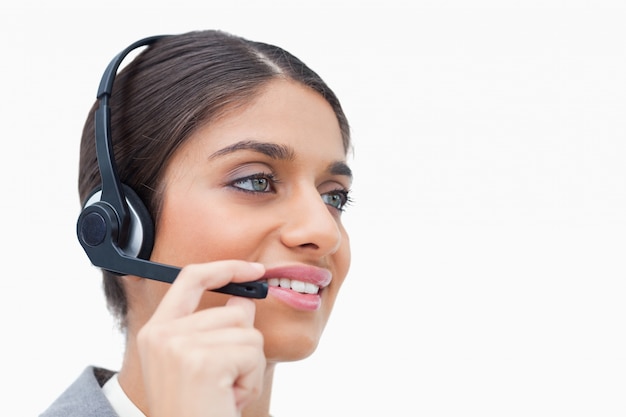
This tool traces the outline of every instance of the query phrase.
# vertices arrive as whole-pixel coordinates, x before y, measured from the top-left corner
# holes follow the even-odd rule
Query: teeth
[[[279,279],[277,278],[271,278],[269,279],[268,280],[268,285],[271,286],[275,286],[275,287],[279,286]]]
[[[318,286],[313,284],[286,278],[269,278],[268,281],[268,285],[271,286],[285,288],[301,293],[313,294],[317,294],[319,290]]]
[[[295,292],[303,293],[305,289],[305,283],[300,281],[293,281],[292,280],[291,285],[292,290],[297,291]]]

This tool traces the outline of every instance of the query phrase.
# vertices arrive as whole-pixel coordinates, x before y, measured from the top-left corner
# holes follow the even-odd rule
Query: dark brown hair
[[[350,134],[348,122],[337,97],[317,74],[292,54],[276,46],[252,41],[220,31],[206,30],[165,37],[145,49],[117,74],[110,99],[111,117],[111,134],[115,160],[121,182],[131,187],[143,201],[153,219],[157,220],[161,200],[158,191],[164,169],[173,153],[199,126],[209,123],[234,107],[249,103],[268,82],[278,77],[291,79],[309,87],[321,94],[333,108],[339,123],[346,152],[350,149]],[[91,108],[84,127],[81,141],[78,185],[80,198],[83,203],[92,191],[101,184],[95,151],[94,128],[94,112],[97,102]],[[127,310],[127,301],[123,286],[118,277],[103,270],[103,285],[108,307],[124,329]]]

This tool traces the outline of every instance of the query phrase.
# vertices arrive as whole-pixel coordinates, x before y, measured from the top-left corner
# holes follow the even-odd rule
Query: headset
[[[133,275],[164,282],[172,283],[182,268],[150,261],[149,257],[154,241],[154,225],[148,210],[136,193],[127,184],[122,184],[119,178],[114,157],[110,128],[111,120],[109,102],[116,73],[124,58],[132,51],[140,47],[149,45],[169,35],[157,35],[136,41],[114,57],[106,69],[101,79],[97,95],[98,107],[95,111],[95,133],[96,155],[102,183],[100,187],[92,192],[83,206],[77,222],[77,233],[78,239],[93,265],[118,275]],[[266,298],[268,289],[265,282],[248,282],[246,283],[230,283],[225,286],[211,291],[251,298]]]

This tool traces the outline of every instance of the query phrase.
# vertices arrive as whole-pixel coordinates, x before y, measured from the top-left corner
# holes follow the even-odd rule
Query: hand
[[[255,306],[251,300],[238,297],[231,297],[225,306],[196,311],[202,295],[208,290],[221,287],[229,282],[243,282],[255,280],[262,276],[264,270],[262,265],[239,261],[221,261],[204,264],[191,265],[183,269],[164,297],[153,315],[139,332],[137,340],[148,404],[150,417],[203,417],[218,416],[222,417],[239,416],[244,407],[260,395],[266,362],[263,351],[263,338],[261,333],[253,327]]]

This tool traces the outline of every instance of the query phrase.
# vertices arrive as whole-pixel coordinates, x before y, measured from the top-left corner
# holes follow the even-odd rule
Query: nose
[[[342,238],[338,214],[333,213],[333,209],[326,204],[317,190],[311,190],[301,191],[291,196],[289,204],[285,205],[284,222],[281,232],[281,242],[291,248],[300,248],[313,251],[320,256],[333,254],[339,249]]]

